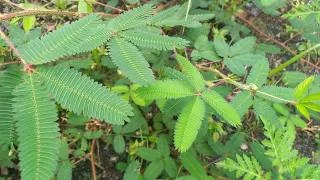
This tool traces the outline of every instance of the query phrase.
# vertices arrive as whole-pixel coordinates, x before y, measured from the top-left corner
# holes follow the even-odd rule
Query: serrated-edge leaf
[[[172,158],[168,156],[168,158],[167,156],[164,160],[164,164],[165,170],[168,174],[170,177],[175,178],[177,175],[178,170],[176,165],[173,159],[174,158]]]
[[[173,50],[176,48],[181,49],[188,45],[189,41],[186,40],[178,37],[172,37],[164,35],[160,35],[149,32],[133,30],[129,30],[123,32],[119,34],[119,36],[131,42],[136,45],[142,47],[146,47],[161,50]]]
[[[119,68],[123,73],[127,75],[129,79],[133,82],[144,86],[148,84],[152,83],[155,81],[153,73],[149,66],[148,62],[145,59],[137,47],[121,38],[112,37],[109,43],[110,56],[112,60]]]
[[[181,152],[184,152],[188,150],[196,138],[199,130],[201,126],[205,113],[205,105],[201,98],[197,97],[191,101],[185,106],[183,110],[179,116],[178,121],[175,127],[174,136],[174,144],[176,149]]]
[[[230,52],[229,50],[229,46],[222,38],[216,37],[214,40],[214,47],[218,55],[222,57],[228,57]]]
[[[148,19],[148,24],[151,25],[152,25],[165,19],[172,17],[172,16],[175,12],[176,11],[178,10],[180,6],[176,5],[176,6],[169,7],[169,8],[158,13],[154,15]]]
[[[252,36],[251,36],[241,39],[235,43],[235,44],[230,47],[230,52],[229,56],[233,57],[234,56],[243,54],[248,53],[253,49],[256,42],[256,38]]]
[[[249,107],[253,104],[253,97],[250,93],[249,91],[243,91],[239,93],[231,100],[230,105],[234,107],[236,109],[240,116],[241,117],[247,112],[248,112]]]
[[[312,76],[308,78],[303,81],[296,87],[294,95],[295,99],[299,99],[306,95],[306,94],[312,83],[314,79],[314,76]]]
[[[123,100],[115,93],[111,92],[106,88],[91,79],[87,76],[83,75],[79,72],[73,69],[70,69],[57,66],[52,67],[48,66],[43,66],[38,68],[34,73],[41,79],[48,92],[50,92],[57,102],[61,104],[62,107],[67,108],[79,115],[82,114],[90,118],[92,117],[97,119],[102,120],[109,122],[113,124],[124,124],[124,120],[129,121],[128,117],[133,115],[131,106]]]
[[[140,88],[136,91],[141,98],[146,100],[163,99],[172,99],[190,96],[194,96],[195,92],[191,88],[189,85],[184,82],[177,80],[172,80],[169,79],[161,81],[157,81],[154,83],[149,85],[149,86]]]
[[[164,70],[163,69],[165,75],[170,79],[178,80],[183,81],[186,83],[188,83],[191,87],[192,85],[187,76],[183,73],[177,70],[167,67],[165,67]]]
[[[277,127],[281,127],[281,124],[275,111],[271,106],[271,104],[259,98],[255,98],[254,100],[254,104],[253,105],[254,111],[257,117],[262,118],[267,122],[272,124],[276,126]]]
[[[237,75],[242,76],[246,75],[247,74],[247,70],[244,67],[240,62],[235,60],[231,58],[225,58],[224,61],[225,65],[229,68],[229,70]]]
[[[123,180],[138,180],[140,170],[140,166],[139,162],[134,160],[134,161],[131,162],[127,168],[124,175]]]
[[[194,67],[192,63],[190,62],[184,57],[178,54],[177,53],[176,58],[180,66],[182,67],[183,71],[183,72],[189,80],[195,90],[200,91],[204,90],[205,86],[205,82],[201,74],[197,69],[198,68]]]
[[[223,97],[216,92],[212,90],[208,91],[206,91],[202,93],[202,97],[223,119],[224,120],[233,126],[235,126],[236,127],[241,125],[241,120],[239,115],[236,109],[234,109],[231,105],[226,102]]]
[[[165,104],[163,108],[163,113],[167,116],[171,116],[180,114],[180,113],[185,106],[190,100],[190,98],[181,98],[177,99],[168,99]]]
[[[40,86],[39,80],[32,74],[27,74],[24,76],[25,82],[17,86],[14,91],[16,98],[12,99],[15,101],[14,105],[14,111],[15,113],[14,118],[16,122],[19,144],[19,157],[20,161],[19,165],[22,172],[21,175],[22,179],[30,180],[45,179],[50,179],[54,174],[56,168],[60,143],[58,138],[59,132],[58,123],[55,122],[58,114],[54,103],[44,89],[44,87]]]
[[[268,61],[267,61],[261,60],[263,61],[258,61],[252,68],[247,78],[246,83],[246,84],[250,84],[250,83],[254,84],[259,88],[266,82],[268,75],[269,69],[269,65]]]

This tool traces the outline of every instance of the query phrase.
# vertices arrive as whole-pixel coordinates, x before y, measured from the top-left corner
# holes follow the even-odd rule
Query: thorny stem
[[[298,55],[295,52],[285,45],[287,42],[287,41],[283,43],[275,39],[261,31],[261,30],[254,25],[253,24],[253,23],[245,19],[245,18],[238,14],[234,15],[239,19],[244,22],[250,26],[261,35],[267,38],[267,40],[270,40],[279,45],[287,51],[293,55]],[[320,70],[320,67],[306,60],[301,57],[300,57],[301,58],[300,60],[319,70]]]
[[[275,96],[266,93],[258,90],[254,90],[250,88],[252,86],[244,84],[243,84],[233,80],[224,74],[219,71],[219,70],[212,68],[205,67],[203,66],[197,65],[198,68],[206,71],[210,71],[215,73],[221,77],[223,78],[223,80],[227,82],[236,86],[241,89],[250,91],[255,93],[259,93],[281,101],[295,105],[295,101],[292,101],[288,100]]]

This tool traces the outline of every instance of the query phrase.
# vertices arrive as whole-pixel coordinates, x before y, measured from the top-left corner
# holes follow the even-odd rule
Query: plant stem
[[[320,43],[312,47],[295,56],[288,61],[287,61],[271,71],[270,71],[268,75],[269,77],[279,72],[288,66],[304,57],[306,55],[311,51],[312,51],[320,47]]]

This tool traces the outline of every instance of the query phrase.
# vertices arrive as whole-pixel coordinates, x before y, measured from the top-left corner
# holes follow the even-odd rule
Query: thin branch
[[[95,139],[92,139],[91,148],[90,155],[91,159],[91,163],[93,178],[95,180],[97,180],[96,173],[95,164],[94,157],[94,153]]]
[[[26,8],[17,4],[12,2],[8,0],[0,0],[0,1],[4,1],[3,2],[15,7],[25,10],[28,10],[28,8]]]
[[[14,61],[10,62],[0,63],[0,67],[3,66],[7,65],[20,63],[22,61]]]
[[[115,10],[121,13],[122,12],[126,11],[125,10],[111,6],[110,5],[99,2],[92,0],[84,0],[87,2],[94,3],[92,4],[97,4],[102,6],[107,7],[111,9]],[[78,2],[82,0],[72,0]]]
[[[50,15],[67,16],[74,16],[78,18],[79,18],[92,13],[87,13],[73,12],[65,11],[47,10],[28,10],[26,11],[21,11],[12,13],[2,14],[0,16],[0,21],[5,20],[11,19],[11,18],[23,16],[38,15]],[[116,17],[119,15],[115,14],[97,13],[94,13],[104,17]]]

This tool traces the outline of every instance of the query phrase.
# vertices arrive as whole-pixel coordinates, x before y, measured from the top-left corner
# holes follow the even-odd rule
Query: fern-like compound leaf
[[[168,99],[165,104],[163,108],[163,113],[167,116],[169,116],[178,115],[189,101],[190,101],[190,97],[185,97],[187,98],[172,99]]]
[[[85,17],[77,21],[63,27],[44,36],[40,39],[35,39],[24,45],[18,48],[21,58],[25,60],[27,63],[34,64],[41,64],[53,61],[60,58],[87,51],[93,49],[107,41],[110,37],[110,32],[102,29],[106,27],[101,21],[99,16],[92,14]]]
[[[135,83],[142,85],[147,85],[154,82],[155,81],[152,70],[149,67],[149,65],[137,47],[121,38],[115,38],[115,37],[110,40],[109,45],[110,55],[113,62],[119,67],[121,71],[127,75],[129,79]]]
[[[183,81],[187,83],[189,83],[189,80],[187,76],[181,72],[171,68],[167,67],[164,68],[164,73],[169,79],[173,79]]]
[[[250,84],[250,83],[254,84],[259,88],[266,82],[268,75],[269,69],[269,65],[268,61],[267,61],[261,60],[263,61],[258,61],[252,68],[247,78],[246,83],[246,84]]]
[[[37,68],[36,73],[43,82],[48,92],[54,97],[56,101],[62,105],[62,107],[67,108],[79,115],[82,114],[90,118],[94,118],[108,122],[114,124],[124,124],[124,120],[129,121],[128,117],[133,115],[131,107],[115,93],[111,92],[106,88],[94,81],[88,77],[83,75],[79,72],[73,69],[70,69],[57,66],[53,67],[47,66]]]
[[[175,128],[174,137],[174,144],[176,149],[181,152],[184,152],[188,150],[196,138],[199,130],[201,126],[205,113],[205,105],[203,101],[200,97],[196,97],[191,101],[187,104],[179,116],[178,121]]]
[[[25,82],[19,85],[15,89],[13,94],[17,96],[14,100],[14,111],[15,113],[14,118],[16,122],[19,144],[19,157],[20,161],[19,165],[20,167],[22,180],[50,180],[53,175],[56,168],[58,158],[57,154],[59,150],[59,145],[60,143],[58,138],[59,134],[59,130],[58,123],[54,122],[57,120],[57,112],[55,104],[42,86],[41,86],[39,81],[35,75],[27,74],[25,76]]]
[[[262,118],[267,122],[276,126],[277,127],[281,127],[281,124],[279,119],[277,115],[276,114],[275,110],[272,108],[271,104],[267,102],[262,100],[262,99],[256,97],[254,100],[254,106],[253,104],[254,111],[255,113],[258,118]]]
[[[252,156],[251,159],[246,155],[244,153],[242,157],[237,154],[236,156],[237,162],[229,158],[226,159],[226,160],[218,162],[217,165],[222,167],[223,168],[228,170],[231,172],[236,171],[236,177],[239,178],[243,176],[243,179],[246,180],[253,180],[251,179],[261,180],[265,179],[264,177],[264,173],[261,166],[256,159]]]
[[[132,161],[127,168],[124,175],[123,179],[126,180],[137,180],[139,175],[140,167],[140,165],[138,161]]]
[[[0,74],[0,128],[0,145],[10,146],[8,145],[12,143],[15,135],[15,122],[13,117],[14,115],[13,108],[12,104],[13,104],[12,98],[13,100],[14,96],[12,93],[18,84],[22,83],[22,73],[19,68],[18,66],[12,66]]]
[[[152,5],[148,4],[141,6],[125,12],[123,13],[118,17],[111,20],[108,24],[108,28],[112,30],[113,32],[117,32],[119,31],[128,29],[136,27],[140,27],[147,24],[147,19],[151,17],[154,11],[154,7]]]
[[[239,76],[243,76],[247,74],[247,71],[241,63],[242,62],[237,61],[232,58],[225,58],[224,61],[225,65],[229,68],[229,70]]]
[[[236,42],[235,44],[230,47],[230,52],[229,56],[233,57],[234,56],[244,54],[250,52],[254,47],[256,40],[256,38],[252,36],[250,36]]]
[[[154,15],[148,19],[148,23],[149,25],[153,25],[158,22],[162,22],[161,21],[166,19],[172,17],[173,14],[178,10],[180,6],[173,6],[169,8]]]
[[[202,93],[202,97],[218,114],[219,115],[227,122],[233,126],[239,126],[241,125],[241,121],[240,116],[235,108],[233,107],[225,101],[221,95],[216,92],[212,90],[208,91],[206,91]]]
[[[197,68],[193,66],[193,64],[189,62],[186,58],[178,54],[177,53],[176,57],[180,66],[182,67],[183,71],[183,72],[187,77],[188,78],[190,83],[196,91],[200,91],[204,90],[205,86],[205,82],[202,75],[200,73],[197,69]]]
[[[310,87],[314,79],[314,76],[312,76],[306,79],[298,85],[295,89],[295,99],[299,99],[306,95],[306,94]]]
[[[241,117],[247,112],[248,112],[249,107],[253,104],[253,97],[250,93],[249,91],[243,91],[239,93],[231,100],[230,105],[236,109],[240,116]]]
[[[227,58],[230,52],[229,51],[229,46],[225,41],[224,39],[217,37],[214,40],[214,47],[218,55],[225,58],[226,56]]]
[[[269,100],[273,102],[280,103],[286,103],[289,101],[294,101],[294,94],[295,90],[291,88],[282,87],[278,86],[263,86],[260,90],[256,92],[256,95],[262,98]]]
[[[188,41],[178,37],[171,37],[164,35],[160,35],[149,32],[143,31],[132,30],[128,30],[121,33],[118,35],[138,46],[143,47],[147,47],[160,50],[172,50],[176,48],[180,49],[185,47],[188,43]]]
[[[143,99],[147,100],[162,99],[173,99],[190,96],[194,96],[196,94],[193,90],[187,83],[177,80],[173,80],[167,79],[169,80],[158,81],[146,87],[142,87],[137,90],[138,95]]]

